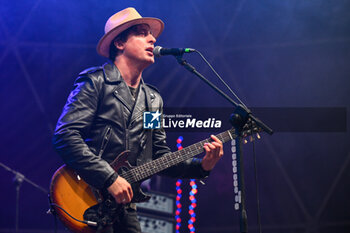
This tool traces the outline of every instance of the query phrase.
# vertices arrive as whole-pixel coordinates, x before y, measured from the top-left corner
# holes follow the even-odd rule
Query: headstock
[[[252,142],[256,139],[254,138],[261,139],[261,137],[259,133],[263,131],[262,128],[258,127],[256,123],[249,118],[247,122],[243,127],[243,129],[240,136],[243,138],[243,143],[245,144],[249,143],[248,142],[247,138],[249,138],[249,141]]]

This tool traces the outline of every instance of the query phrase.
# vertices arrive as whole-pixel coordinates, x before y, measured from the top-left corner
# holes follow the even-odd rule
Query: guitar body
[[[60,206],[65,210],[71,215],[80,220],[84,220],[83,216],[86,209],[99,203],[98,202],[90,186],[82,179],[71,169],[64,165],[55,172],[52,178],[50,186],[50,202]],[[63,224],[70,230],[76,233],[83,232],[92,233],[96,231],[86,224],[76,221],[71,218],[62,210],[54,205],[52,205],[57,215]]]
[[[98,228],[86,224],[75,220],[64,212],[63,209],[76,219],[98,223],[99,228],[103,228],[113,223],[122,207],[123,206],[116,203],[113,197],[109,194],[107,190],[96,190],[89,185],[75,172],[70,168],[65,165],[63,165],[55,172],[51,180],[50,189],[50,197],[51,206],[63,224],[71,231],[75,233],[85,232],[90,233],[96,232]],[[123,173],[131,169],[132,168],[128,162],[127,159],[129,152],[125,151],[118,156],[111,164],[114,169],[119,175],[123,176]],[[150,197],[144,194],[140,188],[139,183],[131,183],[134,195],[132,202],[143,202],[149,200]]]

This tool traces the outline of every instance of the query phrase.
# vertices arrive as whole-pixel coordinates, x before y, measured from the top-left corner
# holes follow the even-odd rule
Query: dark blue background
[[[141,15],[161,18],[165,23],[165,30],[156,44],[166,47],[191,47],[200,50],[243,101],[252,107],[350,107],[349,83],[350,65],[350,1],[312,0],[307,1],[277,0],[160,1],[94,1],[20,0],[16,1],[2,0],[0,4],[0,162],[22,173],[28,178],[41,186],[48,188],[51,175],[63,163],[51,148],[51,137],[55,124],[78,73],[89,67],[103,64],[106,60],[96,54],[95,47],[103,32],[105,21],[114,13],[129,6],[137,8]],[[350,232],[350,166],[349,133],[345,132],[280,132],[270,136],[265,135],[256,144],[258,177],[259,183],[263,232]],[[225,156],[219,163],[204,186],[199,185],[196,230],[200,232],[238,232],[238,213],[233,210],[232,161],[229,143],[225,148]],[[173,57],[163,57],[143,73],[145,81],[158,87],[164,98],[165,104],[170,107],[229,107],[230,105],[202,82],[177,64]],[[25,182],[21,187],[20,206],[20,227],[25,232],[52,232],[53,218],[45,214],[48,208],[46,195]],[[12,232],[15,224],[15,189],[12,183],[13,174],[0,167],[0,232]],[[256,207],[252,147],[249,143],[244,148],[246,179],[247,204],[250,232],[257,232]],[[197,54],[188,54],[185,58],[215,83],[222,87]],[[208,133],[183,133],[185,146],[207,137]],[[175,185],[164,178],[157,186],[158,191],[175,193]],[[175,151],[177,133],[170,133],[168,143]],[[189,232],[185,225],[180,232]],[[183,219],[188,220],[185,207]],[[335,124],[330,117],[329,124]]]

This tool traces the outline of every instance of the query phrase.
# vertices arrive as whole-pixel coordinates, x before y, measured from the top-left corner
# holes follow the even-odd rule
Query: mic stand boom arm
[[[271,135],[274,131],[270,128],[260,120],[252,115],[251,111],[246,107],[240,104],[238,104],[231,98],[207,79],[200,73],[190,64],[180,56],[176,56],[176,59],[180,65],[184,66],[188,70],[193,73],[207,84],[219,94],[232,104],[235,108],[235,112],[231,115],[230,120],[231,123],[235,128],[238,137],[236,137],[236,145],[237,171],[239,183],[239,190],[241,191],[240,220],[240,232],[244,233],[248,232],[247,214],[245,204],[245,189],[244,178],[242,154],[241,145],[242,147],[242,138],[241,136],[244,125],[248,122],[248,120],[260,128],[264,131]]]
[[[246,107],[240,104],[238,104],[231,98],[217,87],[210,81],[207,79],[200,73],[190,64],[180,56],[176,56],[176,59],[180,65],[184,66],[186,69],[193,73],[203,81],[207,84],[219,94],[225,98],[228,101],[235,107],[240,109],[235,110],[239,113],[235,113],[241,115],[242,119],[247,119],[245,120],[251,119],[259,127],[264,131],[271,135],[273,134],[273,130],[265,124],[259,119],[252,115],[251,111]]]

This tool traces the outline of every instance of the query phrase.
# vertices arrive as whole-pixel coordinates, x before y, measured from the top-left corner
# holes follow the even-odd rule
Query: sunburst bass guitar
[[[83,232],[92,233],[103,231],[104,228],[114,223],[123,205],[116,203],[114,198],[109,194],[107,190],[96,190],[86,183],[80,176],[67,166],[63,165],[53,175],[50,185],[50,198],[51,209],[59,218],[64,225],[71,231],[77,233]],[[129,182],[132,188],[134,196],[131,202],[136,203],[143,202],[149,200],[150,196],[144,194],[140,188],[141,183],[153,175],[195,156],[203,152],[203,144],[213,141],[210,139],[206,139],[178,151],[166,154],[159,158],[136,167],[132,167],[128,162],[129,151],[126,151],[117,156],[111,165],[118,174]],[[223,143],[236,138],[237,136],[233,128],[216,135]]]

